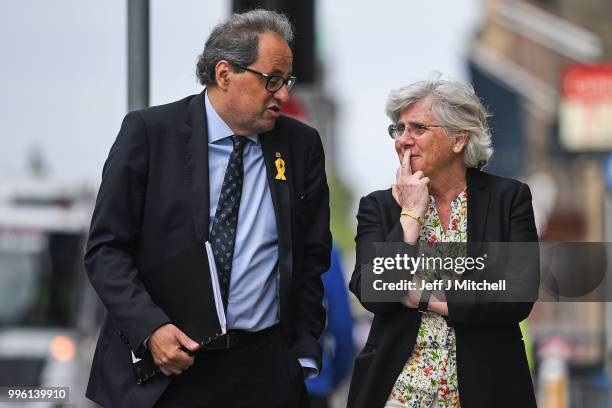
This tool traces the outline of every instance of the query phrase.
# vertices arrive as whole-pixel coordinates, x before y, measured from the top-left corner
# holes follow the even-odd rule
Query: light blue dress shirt
[[[243,135],[251,140],[245,145],[243,157],[244,175],[232,267],[228,305],[226,313],[228,329],[237,329],[256,331],[269,327],[279,322],[278,282],[278,238],[276,218],[267,179],[265,163],[258,135]],[[231,137],[234,133],[213,108],[206,91],[205,104],[208,134],[209,196],[210,203],[209,233],[213,223],[226,169],[233,146]],[[301,366],[312,369],[307,378],[317,376],[318,369],[314,360],[310,358],[299,358]]]
[[[277,297],[278,289],[278,244],[277,225],[270,191],[267,180],[265,163],[258,135],[243,135],[251,139],[245,146],[243,155],[244,175],[232,267],[228,305],[226,313],[228,329],[241,329],[251,331],[258,331],[280,322]],[[212,227],[226,170],[233,147],[231,137],[234,133],[213,108],[206,93],[205,103],[208,133],[208,151],[210,210],[209,226]]]

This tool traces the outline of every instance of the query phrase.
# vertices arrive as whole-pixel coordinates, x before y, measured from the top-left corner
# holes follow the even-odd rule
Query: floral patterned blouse
[[[412,353],[395,383],[390,396],[407,407],[414,408],[423,408],[430,407],[437,395],[439,408],[460,408],[456,363],[456,339],[454,329],[448,326],[445,319],[436,313],[428,312],[423,314],[414,348]],[[420,240],[428,243],[445,242],[467,242],[467,191],[463,190],[451,203],[450,221],[446,232],[443,230],[433,197],[429,196],[429,207],[425,217],[425,223],[421,229]]]

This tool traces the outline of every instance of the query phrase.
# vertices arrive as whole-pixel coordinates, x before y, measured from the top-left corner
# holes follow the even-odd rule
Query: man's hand
[[[429,203],[429,197],[428,186],[430,179],[424,176],[424,174],[421,170],[412,173],[410,162],[411,151],[406,149],[400,168],[398,168],[396,178],[396,184],[392,184],[392,194],[399,206],[404,210],[411,211],[416,213],[421,216],[425,216]]]
[[[160,369],[163,374],[168,376],[173,374],[178,375],[190,367],[194,362],[194,357],[183,350],[185,349],[192,353],[199,349],[199,344],[191,339],[173,324],[165,324],[157,329],[151,336],[148,343],[148,346],[151,352],[155,363]]]

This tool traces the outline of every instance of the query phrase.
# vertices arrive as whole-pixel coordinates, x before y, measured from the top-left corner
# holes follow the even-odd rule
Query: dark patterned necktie
[[[217,267],[221,293],[224,306],[227,314],[227,309],[232,265],[235,243],[238,216],[242,190],[244,169],[243,168],[243,155],[244,147],[248,139],[242,136],[232,136],[233,148],[226,170],[222,187],[210,235],[210,239]]]

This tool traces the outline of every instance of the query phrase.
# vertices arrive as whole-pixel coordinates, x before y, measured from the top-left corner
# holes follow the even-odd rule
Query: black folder
[[[158,266],[141,274],[143,282],[154,303],[160,307],[168,316],[174,325],[203,347],[218,337],[226,333],[225,313],[221,297],[216,268],[210,245],[207,241],[205,245],[184,251],[168,259]],[[154,364],[152,355],[148,351],[143,355],[137,357],[132,350],[132,362],[136,383],[141,384],[160,372],[158,367]]]

